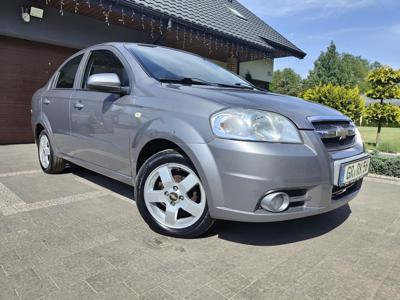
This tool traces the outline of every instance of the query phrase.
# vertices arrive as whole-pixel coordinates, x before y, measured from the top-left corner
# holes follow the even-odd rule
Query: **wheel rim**
[[[43,168],[47,168],[49,166],[50,162],[50,144],[48,139],[46,135],[42,135],[39,142],[39,154],[40,162]]]
[[[153,170],[146,180],[144,190],[144,198],[146,206],[152,217],[164,226],[171,228],[178,229],[186,228],[194,224],[200,219],[204,212],[206,205],[206,199],[204,190],[200,180],[193,170],[182,164],[169,163],[160,166]]]

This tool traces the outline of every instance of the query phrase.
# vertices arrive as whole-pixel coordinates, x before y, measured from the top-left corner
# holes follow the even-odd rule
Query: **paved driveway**
[[[164,237],[150,231],[137,212],[130,187],[79,168],[73,168],[61,175],[46,175],[39,170],[35,147],[31,145],[0,146],[0,299],[134,299],[142,297],[148,299],[226,299],[305,299],[377,298],[386,299],[400,299],[400,184],[368,178],[361,193],[350,205],[324,215],[286,222],[270,224],[247,224],[221,221],[208,236],[194,240],[182,240]]]

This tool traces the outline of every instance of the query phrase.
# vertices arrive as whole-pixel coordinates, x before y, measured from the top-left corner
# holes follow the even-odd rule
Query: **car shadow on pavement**
[[[344,223],[351,213],[351,208],[347,204],[333,211],[319,215],[298,219],[286,221],[266,223],[248,223],[225,221],[219,221],[215,229],[210,234],[215,234],[221,239],[243,244],[263,246],[268,246],[288,244],[317,237],[327,233]]]
[[[96,185],[100,187],[130,199],[134,202],[133,197],[134,199],[134,189],[133,187],[121,182],[91,171],[71,164],[65,171],[67,173],[71,173]]]
[[[266,223],[247,223],[228,221],[217,221],[215,226],[207,233],[203,237],[217,236],[221,239],[243,244],[263,246],[268,246],[288,244],[317,237],[325,234],[344,223],[351,213],[350,205],[345,205],[335,210],[324,214],[294,220]],[[100,187],[132,200],[134,203],[134,188],[128,185],[77,166],[71,165],[65,172],[71,173]]]

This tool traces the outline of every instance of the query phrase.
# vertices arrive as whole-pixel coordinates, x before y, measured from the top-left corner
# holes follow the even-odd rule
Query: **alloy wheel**
[[[50,150],[50,144],[48,138],[44,133],[40,138],[39,145],[39,154],[40,162],[43,168],[48,168],[50,164],[51,151]]]
[[[152,217],[164,226],[171,228],[178,229],[186,228],[194,224],[200,219],[204,212],[206,207],[206,199],[204,190],[200,180],[196,173],[188,167],[184,165],[175,163],[168,163],[160,166],[153,170],[146,180],[144,188],[144,198],[146,206]]]

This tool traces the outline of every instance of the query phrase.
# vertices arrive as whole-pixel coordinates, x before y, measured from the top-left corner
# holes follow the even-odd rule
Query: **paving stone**
[[[233,296],[241,290],[243,289],[251,283],[246,277],[235,272],[230,271],[221,276],[216,277],[215,279],[208,284],[211,288],[228,298]]]
[[[282,299],[286,298],[283,291],[276,287],[268,284],[267,282],[263,282],[259,280],[241,290],[235,295],[234,294],[233,299],[239,299],[243,300],[247,299],[251,300],[266,299]],[[295,299],[297,298],[292,298]]]
[[[206,299],[221,300],[228,299],[211,288],[207,286],[205,286],[196,290],[186,297],[184,298],[187,300],[201,300]]]
[[[132,273],[123,280],[129,288],[133,290],[138,294],[141,295],[152,289],[156,288],[168,280],[168,276],[164,269],[160,270],[156,268],[151,269],[146,270],[148,271],[142,271],[144,270],[138,272]]]
[[[20,300],[20,299],[15,289],[9,287],[5,287],[3,285],[0,289],[0,299],[11,300]],[[1,280],[0,282],[1,284]]]
[[[10,262],[15,261],[20,259],[20,258],[15,250],[6,250],[1,252],[0,253],[0,264],[6,262]]]
[[[112,269],[105,271],[92,276],[86,279],[87,283],[97,292],[104,292],[111,288],[115,285],[121,283],[122,283],[125,278],[126,275],[115,269]]]
[[[79,282],[67,288],[64,288],[49,294],[44,298],[47,300],[76,300],[80,299],[91,300],[91,299],[95,300],[99,299],[99,295],[96,293],[94,291],[86,282]]]
[[[39,298],[57,290],[57,286],[55,284],[50,278],[46,277],[40,278],[38,274],[31,268],[29,268],[13,275],[10,277],[11,284],[15,289],[18,295],[22,299],[34,299]]]
[[[12,191],[21,199],[26,203],[31,203],[73,195],[82,194],[88,192],[94,191],[94,189],[87,186],[76,181],[73,175],[69,174],[64,174],[52,176],[42,173],[36,174],[20,175],[17,182],[13,176],[2,178],[1,182]]]
[[[395,279],[386,279],[378,288],[375,295],[374,294],[374,298],[379,299],[400,299],[400,295],[399,288],[400,284],[400,280],[398,277]]]
[[[171,278],[164,282],[161,286],[162,288],[175,298],[177,299],[181,299],[189,295],[198,289],[202,287],[203,286],[199,284],[192,280],[187,279],[179,276],[174,278],[172,274]]]
[[[76,266],[66,266],[62,264],[59,264],[48,267],[48,273],[54,281],[59,287],[67,287],[73,285],[78,282],[86,279],[90,274],[87,269],[82,266],[74,265]]]
[[[100,299],[106,299],[115,300],[122,299],[120,300],[131,299],[139,299],[139,296],[133,291],[127,287],[124,283],[120,282],[106,288],[100,293],[98,295]]]
[[[147,300],[158,300],[156,299],[163,300],[171,300],[176,299],[170,295],[165,291],[158,287],[149,291],[141,296],[140,299]]]
[[[18,259],[20,260],[6,261],[2,262],[2,268],[5,273],[9,276],[11,276],[24,271],[32,268],[33,264],[31,260],[27,259]]]
[[[16,166],[6,165],[4,158],[11,159],[12,154],[4,154],[4,146],[0,146],[0,181],[27,201],[40,205],[33,210],[6,215],[0,214],[0,299],[183,299],[400,299],[400,203],[398,199],[400,186],[366,180],[360,195],[346,207],[324,215],[287,222],[264,224],[254,224],[223,222],[207,236],[197,239],[176,239],[159,235],[150,230],[130,201],[132,190],[102,176],[86,171],[75,171],[55,176],[46,175],[33,169],[38,167],[34,145],[11,146],[20,155]],[[87,191],[101,191],[102,196],[40,208],[43,199],[61,196],[68,192],[63,182],[79,184],[70,194],[82,195]],[[43,192],[37,188],[50,183],[52,187]],[[37,179],[29,181],[24,179],[32,177]],[[23,180],[24,187],[19,189]]]

